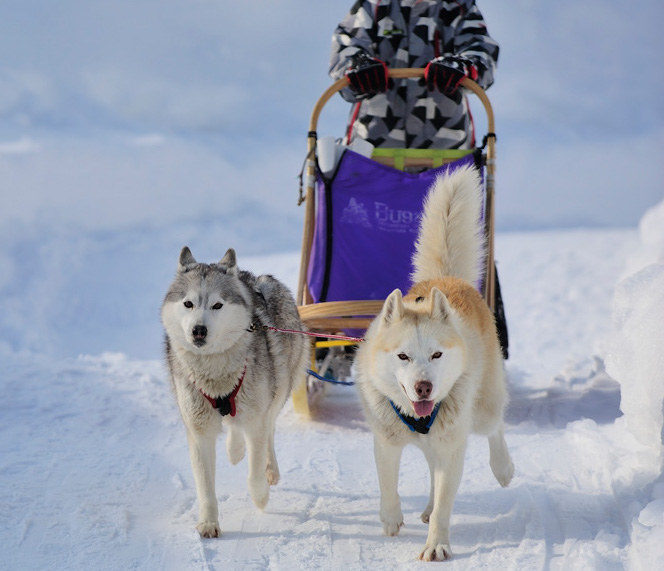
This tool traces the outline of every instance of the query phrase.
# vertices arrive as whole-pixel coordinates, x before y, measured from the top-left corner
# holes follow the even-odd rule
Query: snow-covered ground
[[[294,206],[310,107],[325,87],[330,33],[351,3],[284,0],[263,5],[202,1],[155,0],[102,2],[25,0],[0,6],[0,77],[0,520],[1,569],[406,569],[427,567],[415,560],[427,533],[418,517],[428,497],[427,469],[417,449],[405,450],[400,482],[406,525],[398,538],[382,537],[371,438],[353,387],[332,387],[317,405],[313,421],[300,420],[289,403],[278,420],[277,446],[282,476],[264,513],[255,509],[246,490],[246,462],[231,468],[219,443],[217,486],[224,538],[202,541],[194,529],[197,507],[184,434],[161,359],[159,308],[184,243],[202,260],[215,261],[232,245],[247,270],[273,273],[295,288],[302,209]],[[663,79],[652,56],[664,51],[660,0],[538,3],[531,0],[481,0],[480,6],[502,50],[496,84],[491,89],[498,131],[497,256],[511,336],[511,357],[507,363],[511,392],[507,438],[518,471],[510,488],[501,489],[490,474],[485,441],[472,438],[452,520],[453,569],[656,569],[664,559],[664,488],[662,439],[664,388],[664,212],[660,154],[664,140]],[[321,134],[338,134],[348,109],[337,99],[322,117]]]
[[[372,437],[362,416],[355,388],[333,387],[318,401],[312,421],[301,420],[288,403],[278,422],[277,449],[283,477],[264,512],[256,511],[246,491],[246,462],[231,468],[220,441],[217,482],[224,538],[202,541],[194,529],[197,507],[183,428],[158,354],[146,361],[111,352],[62,358],[4,347],[1,408],[0,473],[0,538],[5,550],[0,569],[317,569],[420,568],[415,559],[427,533],[418,516],[426,503],[428,484],[427,466],[417,449],[406,449],[399,478],[406,525],[398,538],[384,538],[378,516],[378,485],[372,458]],[[633,230],[591,230],[502,233],[497,236],[497,253],[510,327],[512,355],[508,364],[512,401],[507,414],[507,438],[518,471],[510,488],[501,489],[490,474],[486,441],[472,437],[452,521],[452,545],[456,555],[446,568],[567,569],[651,569],[664,555],[664,480],[662,476],[662,432],[664,314],[664,202],[644,218],[640,234]],[[298,254],[241,257],[240,263],[255,271],[273,272],[294,287]],[[39,298],[27,292],[37,305],[75,306],[76,291],[61,290],[45,299],[46,284]],[[62,270],[46,270],[42,282],[59,284]],[[50,250],[60,252],[70,246],[51,235]],[[119,246],[109,245],[103,257],[117,260]],[[113,270],[129,278],[132,272],[119,263]],[[139,307],[117,307],[117,311],[142,313]],[[17,327],[32,328],[31,320],[15,321]],[[162,247],[148,240],[141,249]],[[101,306],[108,291],[97,290]]]

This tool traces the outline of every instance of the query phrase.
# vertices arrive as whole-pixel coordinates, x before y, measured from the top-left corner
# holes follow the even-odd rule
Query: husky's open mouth
[[[426,417],[431,415],[435,406],[435,401],[422,399],[422,400],[415,401],[411,400],[411,404],[414,410],[415,414],[419,417]],[[400,385],[405,395],[410,399],[408,392],[403,384]]]

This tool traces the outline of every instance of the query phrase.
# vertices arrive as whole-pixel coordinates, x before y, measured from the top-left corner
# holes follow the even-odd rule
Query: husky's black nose
[[[197,325],[193,327],[192,333],[195,345],[204,345],[205,341],[208,331],[206,326],[202,325]]]

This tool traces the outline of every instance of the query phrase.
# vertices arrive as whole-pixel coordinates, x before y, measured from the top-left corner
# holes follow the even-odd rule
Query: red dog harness
[[[230,415],[233,418],[236,414],[236,406],[235,399],[241,387],[245,377],[247,366],[245,362],[242,374],[237,384],[234,388],[231,393],[223,397],[217,397],[215,398],[208,395],[200,389],[199,390],[204,397],[209,401],[213,408],[217,409],[222,416]]]

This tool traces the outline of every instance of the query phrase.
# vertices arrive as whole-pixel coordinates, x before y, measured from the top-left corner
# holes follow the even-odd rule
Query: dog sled
[[[319,139],[317,133],[318,121],[325,104],[348,83],[342,78],[331,85],[316,102],[310,119],[306,160],[300,185],[300,204],[305,203],[305,210],[300,269],[296,299],[301,319],[312,336],[311,364],[306,383],[293,393],[294,410],[307,417],[311,416],[312,403],[323,393],[328,382],[353,384],[348,380],[354,349],[371,322],[381,310],[385,298],[397,287],[405,291],[410,287],[411,260],[423,200],[436,177],[442,173],[473,163],[481,172],[484,189],[483,225],[487,243],[484,278],[477,286],[491,310],[495,312],[497,284],[494,261],[494,210],[495,130],[492,106],[485,92],[473,81],[465,78],[461,85],[480,100],[486,114],[486,133],[481,146],[470,150],[394,149],[373,148],[370,157],[367,149],[354,147],[346,148],[329,136]],[[420,79],[423,75],[423,69],[402,68],[389,70],[390,77]]]

